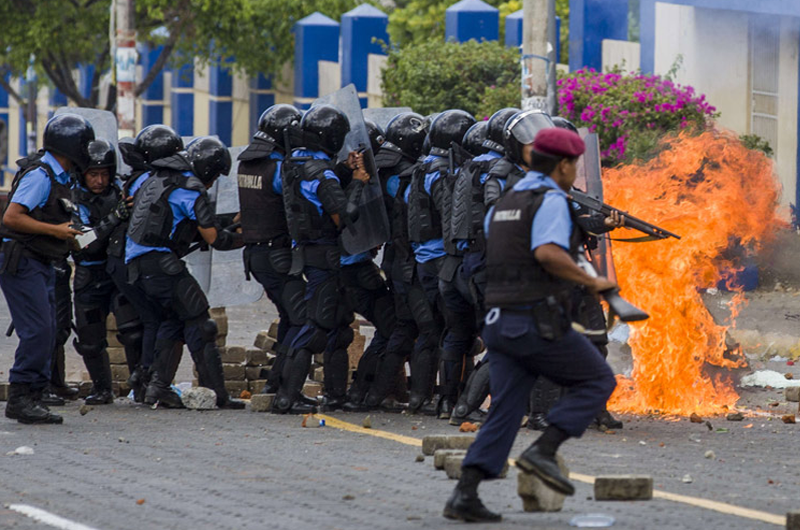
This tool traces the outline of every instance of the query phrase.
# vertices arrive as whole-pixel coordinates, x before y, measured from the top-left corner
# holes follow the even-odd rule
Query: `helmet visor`
[[[510,133],[519,143],[524,145],[531,144],[540,130],[553,127],[555,126],[549,115],[536,110],[530,110],[518,114],[512,117],[508,125],[508,129]]]

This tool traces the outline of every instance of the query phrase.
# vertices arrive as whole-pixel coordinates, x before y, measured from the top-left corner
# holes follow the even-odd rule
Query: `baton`
[[[5,333],[6,337],[11,337],[13,334],[15,330],[15,327],[13,321],[9,324],[9,325]]]

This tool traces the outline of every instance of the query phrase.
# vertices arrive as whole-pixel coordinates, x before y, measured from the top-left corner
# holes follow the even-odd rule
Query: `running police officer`
[[[44,149],[18,162],[20,169],[15,177],[0,227],[3,240],[0,256],[0,283],[20,340],[9,376],[10,386],[5,416],[23,423],[62,423],[64,419],[40,403],[40,398],[51,377],[51,355],[55,346],[54,273],[52,263],[66,257],[75,238],[80,232],[70,226],[73,207],[70,198],[71,173],[85,168],[88,163],[88,144],[95,139],[93,128],[84,118],[70,113],[53,117],[47,124],[44,133]]]
[[[616,286],[605,278],[591,277],[576,264],[583,236],[578,228],[567,195],[576,177],[576,163],[586,146],[576,133],[557,128],[546,128],[533,137],[534,128],[527,128],[524,118],[517,123],[512,122],[507,130],[520,144],[531,171],[499,200],[487,217],[487,282],[486,301],[488,312],[483,335],[489,349],[492,390],[492,405],[488,418],[464,460],[460,480],[444,509],[444,517],[469,521],[499,521],[501,516],[488,510],[479,499],[477,489],[481,480],[498,476],[506,462],[525,410],[527,396],[537,377],[541,375],[571,389],[553,408],[548,416],[549,427],[515,462],[522,472],[534,474],[553,490],[565,495],[574,495],[574,486],[560,472],[555,455],[558,448],[567,438],[580,436],[602,408],[616,385],[613,371],[587,339],[572,329],[570,303],[575,285],[583,285],[596,293]]]
[[[187,146],[187,151],[153,162],[153,171],[138,190],[131,188],[135,198],[129,222],[126,247],[126,259],[130,280],[146,293],[152,304],[161,307],[164,317],[156,342],[156,355],[145,397],[146,404],[160,403],[167,407],[182,408],[180,397],[169,388],[180,358],[176,345],[182,340],[188,347],[196,366],[200,383],[216,392],[218,408],[244,408],[244,403],[230,398],[224,384],[221,359],[216,345],[217,325],[209,316],[209,303],[204,293],[181,259],[187,252],[197,233],[216,250],[229,250],[241,247],[243,243],[240,235],[222,229],[218,226],[206,191],[220,175],[229,173],[231,166],[230,152],[218,139],[200,136]]]
[[[358,200],[369,177],[359,156],[351,154],[354,171],[346,193],[334,171],[334,158],[344,144],[345,137],[350,128],[348,117],[332,105],[318,105],[305,112],[300,125],[303,136],[302,148],[296,149],[283,166],[283,192],[289,232],[294,242],[292,274],[303,273],[307,281],[305,295],[307,320],[291,344],[284,370],[283,382],[273,404],[273,413],[306,413],[315,409],[299,400],[313,355],[324,353],[325,396],[322,405],[327,410],[344,407],[349,362],[346,347],[352,340],[351,315],[344,306],[340,270],[339,233],[358,218]]]
[[[112,180],[116,172],[116,150],[107,140],[96,140],[89,145],[89,165],[79,176],[73,194],[77,209],[75,222],[84,229],[91,229],[92,240],[73,253],[75,264],[74,290],[77,337],[73,342],[75,349],[82,357],[93,384],[90,394],[84,399],[87,404],[98,405],[112,403],[114,399],[106,336],[106,319],[118,292],[112,279],[106,269],[108,239],[117,226],[128,218],[130,202],[123,199],[120,191]],[[127,355],[138,357],[140,344],[126,338],[122,342],[138,351]],[[121,335],[127,335],[128,329],[121,329]]]
[[[277,309],[280,317],[276,344],[273,349],[278,357],[271,368],[263,393],[276,393],[281,384],[281,375],[288,348],[306,320],[304,293],[305,287],[301,274],[289,274],[292,260],[291,241],[287,224],[282,193],[281,169],[285,158],[289,152],[294,129],[298,129],[302,115],[294,106],[279,103],[264,111],[259,119],[258,127],[249,146],[239,155],[238,188],[242,233],[245,246],[243,254],[246,278],[254,277],[263,287],[267,295]]]

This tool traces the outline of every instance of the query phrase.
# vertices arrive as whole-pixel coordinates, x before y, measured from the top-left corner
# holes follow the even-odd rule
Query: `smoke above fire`
[[[651,161],[605,170],[603,175],[605,198],[608,203],[682,236],[681,240],[669,239],[641,244],[615,243],[613,249],[618,282],[626,299],[651,314],[649,320],[631,325],[629,343],[634,358],[631,378],[618,375],[618,386],[609,404],[610,409],[622,412],[676,414],[717,414],[733,408],[739,398],[730,375],[707,376],[708,365],[730,369],[744,366],[744,360],[739,352],[728,350],[725,339],[728,325],[716,324],[701,300],[701,290],[713,287],[731,272],[743,269],[742,258],[755,254],[772,239],[783,223],[776,214],[780,187],[774,175],[772,161],[761,153],[745,148],[734,135],[709,130],[698,136],[683,134],[665,140],[660,154]],[[617,230],[611,237],[628,237],[624,230]],[[736,304],[744,297],[735,297]]]

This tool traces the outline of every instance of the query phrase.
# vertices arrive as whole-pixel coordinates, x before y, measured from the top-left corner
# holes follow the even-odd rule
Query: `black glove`
[[[130,212],[131,208],[125,198],[121,198],[115,207],[112,212],[120,221],[127,221],[130,216]]]

